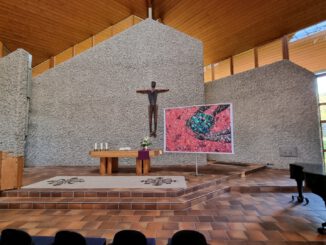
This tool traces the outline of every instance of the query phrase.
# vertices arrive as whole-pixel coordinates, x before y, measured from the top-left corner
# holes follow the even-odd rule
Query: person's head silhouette
[[[152,81],[151,84],[152,89],[154,89],[156,86],[156,82],[154,81]]]

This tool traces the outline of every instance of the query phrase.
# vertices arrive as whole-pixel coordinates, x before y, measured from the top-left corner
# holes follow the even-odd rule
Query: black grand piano
[[[305,186],[309,188],[311,192],[316,194],[323,198],[326,206],[326,171],[325,164],[311,164],[299,163],[290,164],[290,178],[295,179],[297,183],[298,193],[297,201],[301,203],[301,202],[306,201],[306,204],[308,204],[309,200],[303,196],[303,182],[305,179]],[[322,223],[322,227],[318,228],[318,232],[321,234],[326,234],[326,222]]]

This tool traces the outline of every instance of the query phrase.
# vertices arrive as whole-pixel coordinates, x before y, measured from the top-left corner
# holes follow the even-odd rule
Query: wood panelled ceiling
[[[200,0],[196,1],[184,0],[158,0],[155,6],[155,16],[160,16],[164,23],[203,41],[204,45],[204,60],[205,64],[210,64],[247,50],[319,22],[326,19],[326,0],[220,0]]]
[[[162,19],[163,23],[177,29],[203,41],[204,45],[204,59],[206,65],[223,59],[311,25],[326,20],[326,0],[182,0],[153,0],[154,17]],[[18,48],[23,48],[32,54],[34,66],[87,38],[133,14],[145,19],[147,15],[147,0],[0,0],[0,40],[12,51]]]
[[[133,14],[143,18],[147,16],[147,9],[145,0],[0,0],[0,40],[6,45],[9,50],[14,50],[18,48],[23,48],[32,54],[34,66],[49,58],[103,30],[109,26],[118,22]]]

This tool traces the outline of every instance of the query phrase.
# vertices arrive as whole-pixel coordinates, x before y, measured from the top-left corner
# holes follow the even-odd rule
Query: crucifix
[[[158,93],[161,93],[169,91],[169,89],[156,89],[156,83],[157,82],[153,81],[151,83],[151,89],[142,90],[138,90],[136,91],[137,93],[146,94],[148,95],[149,103],[148,111],[149,115],[149,126],[150,136],[152,137],[156,137],[157,124],[157,120],[158,114],[157,116],[158,110],[157,99]],[[152,121],[154,117],[154,132],[152,129]]]

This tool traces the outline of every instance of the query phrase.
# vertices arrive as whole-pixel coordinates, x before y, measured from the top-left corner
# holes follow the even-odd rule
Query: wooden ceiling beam
[[[282,58],[288,60],[289,60],[289,51],[288,42],[288,38],[287,36],[283,36],[282,39]]]

